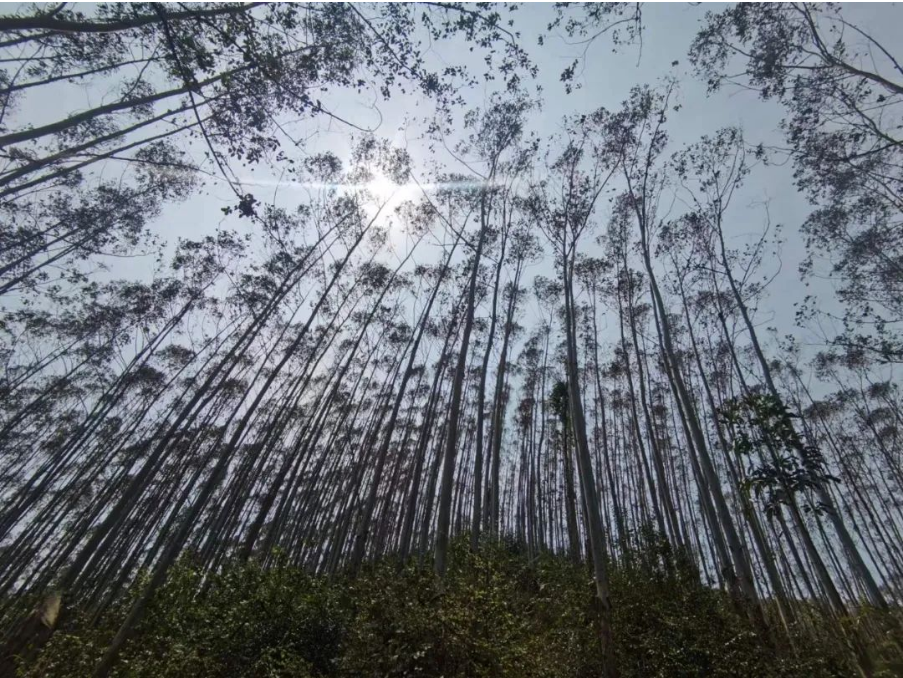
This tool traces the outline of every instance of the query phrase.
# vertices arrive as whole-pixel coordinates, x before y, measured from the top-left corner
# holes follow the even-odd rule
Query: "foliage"
[[[410,566],[401,570],[390,560],[370,566],[355,579],[315,577],[282,563],[266,571],[253,563],[207,576],[183,561],[154,598],[147,616],[125,648],[113,675],[135,677],[306,676],[591,676],[599,674],[601,654],[597,630],[594,589],[586,567],[547,552],[530,559],[517,543],[483,544],[479,554],[470,550],[466,536],[454,541],[452,564],[442,585],[429,573]],[[849,668],[838,647],[819,637],[797,638],[797,654],[783,646],[775,652],[725,594],[702,585],[693,566],[650,529],[640,535],[641,546],[611,568],[613,617],[621,676],[849,676]],[[93,629],[78,614],[56,635],[35,662],[19,675],[58,677],[87,675],[127,609],[126,599]]]
[[[899,362],[903,349],[895,326],[900,317],[901,249],[900,221],[901,149],[900,137],[903,91],[899,80],[901,69],[891,46],[883,45],[869,29],[853,25],[842,15],[840,4],[769,4],[738,3],[719,12],[709,12],[690,50],[691,62],[713,91],[731,82],[757,91],[763,99],[777,100],[786,108],[782,126],[789,146],[798,187],[807,193],[817,207],[802,226],[810,252],[801,269],[806,275],[821,274],[813,270],[816,254],[827,255],[832,262],[831,275],[841,281],[837,292],[847,307],[844,335],[837,340],[838,345],[864,347],[886,362]]]
[[[793,426],[792,420],[796,416],[777,398],[769,394],[753,393],[747,396],[729,401],[721,408],[721,420],[735,432],[733,451],[740,457],[751,458],[754,453],[761,453],[763,460],[758,466],[751,467],[746,482],[746,487],[753,490],[757,497],[765,496],[765,511],[773,514],[779,507],[805,495],[805,491],[837,479],[826,470],[823,457],[815,446],[804,442]],[[803,504],[802,509],[813,512],[824,512],[829,508],[818,504]]]
[[[549,401],[551,409],[566,427],[568,420],[568,395],[567,384],[563,381],[557,381],[554,385],[550,395]]]

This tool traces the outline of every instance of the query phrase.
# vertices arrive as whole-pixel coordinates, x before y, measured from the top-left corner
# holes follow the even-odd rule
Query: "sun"
[[[370,193],[381,203],[389,201],[399,190],[401,187],[396,184],[387,177],[383,175],[376,175],[365,185],[368,192]]]
[[[386,176],[381,174],[374,174],[371,180],[363,185],[367,191],[379,204],[396,206],[406,201],[415,199],[419,192],[418,185],[411,183],[397,183]]]

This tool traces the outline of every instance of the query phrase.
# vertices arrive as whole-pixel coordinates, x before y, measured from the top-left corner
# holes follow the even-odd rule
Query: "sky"
[[[781,106],[760,100],[755,92],[730,87],[710,96],[703,83],[693,75],[687,52],[706,12],[722,9],[724,4],[644,4],[642,43],[614,48],[606,35],[588,45],[575,44],[560,33],[539,46],[536,38],[553,16],[550,4],[523,5],[513,16],[523,44],[540,70],[537,79],[525,83],[532,89],[542,87],[541,107],[532,114],[529,128],[545,140],[560,131],[563,117],[604,107],[615,111],[635,84],[656,84],[669,75],[678,78],[680,110],[671,114],[667,128],[672,142],[666,154],[726,126],[740,126],[749,144],[781,145]],[[831,281],[815,277],[807,287],[800,279],[798,267],[806,253],[799,228],[812,208],[793,185],[792,168],[787,164],[755,169],[731,209],[727,231],[729,245],[737,246],[760,233],[766,220],[763,204],[767,203],[772,222],[783,226],[784,241],[779,256],[765,260],[762,275],[774,278],[767,300],[756,313],[757,324],[777,327],[780,334],[793,334],[801,343],[818,345],[822,340],[817,334],[794,326],[795,305],[814,292],[825,309],[835,308]],[[450,170],[467,172],[450,154],[441,151],[430,157],[424,136],[425,125],[432,113],[432,104],[418,94],[398,95],[384,102],[375,95],[344,92],[324,96],[328,109],[409,151],[418,177],[428,176],[428,165],[436,160]],[[228,186],[212,181],[188,201],[167,206],[156,225],[157,233],[173,245],[179,237],[196,238],[222,227],[247,230],[248,221],[222,215],[221,208],[236,201]],[[96,88],[63,85],[35,90],[17,113],[37,125],[98,103],[106,93]],[[343,158],[348,155],[352,130],[322,117],[316,120],[284,121],[297,137],[306,137],[304,153],[330,151]],[[845,16],[889,44],[896,44],[903,18],[900,6],[868,3],[844,6]],[[263,166],[251,169],[236,167],[237,175],[261,201],[273,200],[286,207],[305,199],[305,190],[283,182]],[[427,54],[431,64],[460,63],[464,52],[452,44],[439,44]],[[111,262],[110,276],[148,274],[153,262]],[[582,57],[576,76],[577,89],[568,95],[558,77],[577,55]],[[484,107],[497,83],[491,83],[464,93],[469,107]],[[555,275],[549,252],[544,260],[531,269],[531,274]],[[408,241],[395,229],[391,238],[398,255],[402,257]],[[600,251],[592,238],[586,238],[584,252],[592,255]],[[470,63],[476,72],[482,72],[481,56],[475,52]],[[527,325],[538,310],[527,308],[521,323]],[[202,148],[196,144],[189,152],[199,159]],[[597,232],[603,228],[607,216],[602,213]],[[411,190],[399,190],[397,196],[412,196]],[[430,258],[427,250],[413,258]],[[382,184],[377,194],[392,188]],[[119,172],[113,165],[103,172]]]
[[[784,112],[778,103],[762,101],[754,91],[728,87],[712,95],[693,73],[687,52],[706,15],[724,9],[724,3],[656,3],[643,5],[642,43],[614,46],[605,34],[591,44],[579,44],[558,33],[539,45],[537,39],[554,15],[550,4],[523,5],[513,16],[521,43],[540,70],[535,80],[525,79],[525,85],[541,104],[531,113],[527,129],[546,141],[561,131],[563,118],[604,107],[615,112],[635,85],[655,85],[672,76],[680,82],[676,98],[681,107],[670,114],[667,129],[671,140],[666,156],[724,127],[740,126],[749,145],[783,146],[779,125]],[[818,296],[820,310],[839,312],[832,281],[823,276],[801,281],[798,268],[806,253],[800,227],[813,208],[794,185],[792,167],[787,162],[756,168],[732,203],[725,229],[729,247],[739,248],[758,237],[766,223],[765,204],[773,225],[781,224],[783,239],[779,253],[765,258],[759,274],[772,281],[753,317],[763,333],[773,326],[779,336],[791,335],[812,354],[823,345],[823,335],[795,324],[796,309],[808,294]],[[448,170],[467,174],[469,169],[441,147],[432,155],[425,133],[434,105],[418,93],[396,94],[387,102],[378,98],[375,82],[369,92],[332,92],[321,97],[328,109],[410,153],[417,178],[428,183],[435,162]],[[173,247],[179,238],[198,239],[223,227],[245,233],[254,226],[249,220],[223,214],[222,208],[236,203],[233,191],[214,177],[187,200],[166,205],[153,230]],[[12,126],[27,122],[37,126],[100,104],[117,93],[116,81],[104,87],[63,84],[31,90],[24,98]],[[353,138],[362,134],[321,116],[303,120],[279,120],[297,138],[306,139],[302,154],[330,152],[347,159]],[[263,202],[272,202],[289,209],[308,200],[308,189],[284,182],[265,164],[248,169],[235,162],[234,169],[243,187]],[[903,8],[897,5],[864,3],[844,5],[845,16],[887,45],[898,45],[903,23]],[[453,44],[436,44],[427,56],[431,67],[468,61],[475,74],[483,71],[482,57]],[[104,277],[149,278],[154,272],[154,257],[109,260]],[[464,92],[465,106],[456,113],[459,121],[470,110],[485,107],[500,83],[494,81]],[[548,309],[541,309],[529,294],[518,322],[529,329],[548,316]],[[524,281],[529,289],[532,276],[556,277],[550,246],[544,259],[529,268]],[[604,231],[608,217],[602,205],[595,233],[584,239],[582,252],[593,257],[603,251],[594,237]],[[402,197],[417,197],[419,191],[395,186],[377,179],[377,198],[394,194],[393,207]],[[599,319],[603,346],[618,342],[617,318],[603,313]],[[403,258],[411,242],[398,228],[389,231],[395,258]],[[419,246],[408,268],[439,259],[440,248]],[[567,94],[559,74],[579,56],[574,91]],[[93,168],[110,178],[122,172],[121,165],[111,162]],[[187,154],[203,164],[203,143],[185,144]],[[410,305],[405,311],[412,326],[419,308]],[[834,387],[813,385],[816,398]],[[215,176],[218,169],[208,160],[204,168]],[[445,145],[453,147],[459,138],[453,132]],[[477,315],[485,318],[488,312],[484,303]],[[815,268],[824,273],[827,263]]]

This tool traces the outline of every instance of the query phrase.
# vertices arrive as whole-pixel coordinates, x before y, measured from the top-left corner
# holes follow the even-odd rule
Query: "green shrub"
[[[122,653],[113,675],[132,678],[334,677],[373,676],[568,678],[599,676],[601,667],[595,591],[588,568],[547,553],[530,560],[515,543],[483,544],[478,555],[470,551],[466,537],[454,543],[449,574],[441,584],[431,574],[410,566],[400,571],[390,562],[367,566],[358,577],[319,578],[282,564],[266,571],[254,565],[231,567],[208,579],[187,563],[175,568]],[[727,595],[703,585],[690,562],[650,533],[642,536],[643,547],[610,566],[616,654],[622,678],[705,676],[783,678],[853,676],[849,649],[836,641],[838,631],[812,607],[804,611],[811,616],[792,639],[763,638]],[[91,628],[84,617],[73,613],[34,663],[22,669],[21,676],[60,678],[88,675],[126,613],[128,598],[109,611],[97,628]],[[876,665],[890,668],[886,648],[875,646]],[[884,644],[896,647],[890,635]]]

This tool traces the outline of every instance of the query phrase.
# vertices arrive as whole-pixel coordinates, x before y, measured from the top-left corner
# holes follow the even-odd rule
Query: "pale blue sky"
[[[677,76],[682,84],[677,99],[682,109],[669,117],[668,129],[672,143],[669,153],[727,125],[741,126],[750,143],[782,144],[778,126],[782,111],[777,104],[760,101],[755,92],[728,89],[708,97],[704,84],[693,77],[686,53],[706,11],[718,11],[720,4],[693,5],[676,3],[643,5],[643,46],[623,46],[614,51],[605,35],[588,47],[577,77],[580,88],[566,95],[559,74],[585,46],[569,44],[561,35],[538,47],[536,37],[552,16],[550,4],[524,5],[513,15],[524,45],[541,70],[532,86],[543,86],[542,109],[534,113],[530,127],[545,138],[559,130],[562,116],[591,111],[601,106],[616,110],[633,85],[658,82],[666,76]],[[793,326],[794,304],[813,291],[819,295],[825,308],[833,308],[831,282],[814,280],[810,289],[801,284],[797,268],[805,253],[798,228],[811,208],[793,185],[791,167],[772,166],[754,170],[742,195],[737,196],[730,216],[729,237],[736,244],[761,230],[765,216],[761,203],[767,200],[773,222],[782,224],[785,239],[780,260],[765,261],[766,276],[781,269],[756,320],[795,336],[804,343],[817,342],[819,338]],[[417,94],[395,96],[390,102],[376,102],[376,97],[342,92],[323,97],[326,106],[362,127],[376,127],[376,133],[411,151],[418,176],[427,176],[427,157],[422,137],[424,119],[430,115],[432,105]],[[210,233],[220,225],[243,230],[248,224],[234,217],[223,218],[220,208],[235,201],[231,191],[215,183],[186,202],[169,206],[156,226],[160,235],[168,241]],[[62,84],[55,88],[39,88],[28,96],[17,115],[35,124],[51,121],[101,101],[104,91]],[[296,137],[308,137],[306,152],[330,151],[345,157],[349,148],[349,130],[322,118],[311,121],[283,121]],[[897,5],[861,4],[844,6],[845,15],[891,45],[897,44],[903,13]],[[249,189],[265,202],[273,197],[277,178],[264,166],[250,171],[236,167],[236,175],[250,183]],[[436,65],[445,60],[459,62],[462,51],[449,44],[439,45],[429,56]],[[494,84],[465,93],[468,103],[476,108],[487,103]],[[112,275],[135,275],[151,267],[132,260],[126,264],[113,264]],[[278,202],[287,206],[305,197],[293,186],[278,187]],[[441,151],[436,159],[459,172],[466,170]],[[552,276],[550,261],[534,267],[533,272]],[[483,69],[478,53],[472,57],[474,69]],[[121,169],[112,164],[103,172],[118,173]],[[597,246],[588,239],[586,251],[592,253]],[[193,154],[199,158],[202,148],[195,144]],[[400,250],[405,244],[399,236],[396,245]],[[602,212],[599,221],[601,228],[607,217]]]

